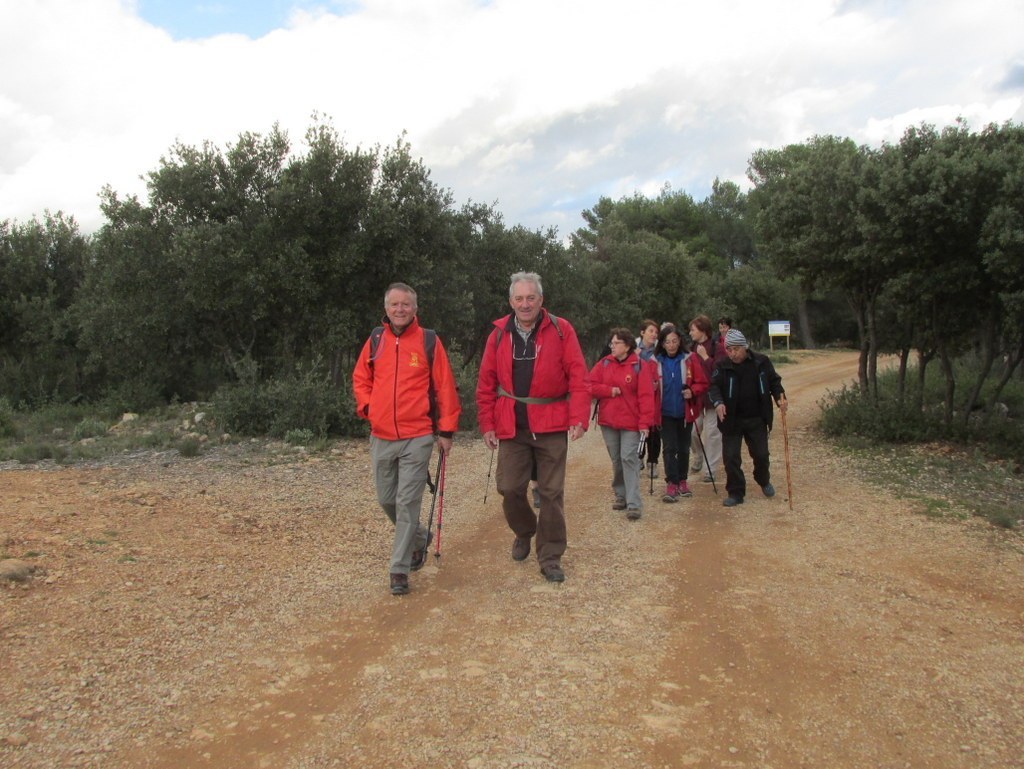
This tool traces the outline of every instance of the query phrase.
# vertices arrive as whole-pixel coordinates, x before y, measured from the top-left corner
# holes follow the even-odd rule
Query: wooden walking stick
[[[793,498],[791,472],[791,466],[790,451],[788,435],[788,429],[785,410],[780,410],[783,429],[784,450],[786,471],[787,491],[789,510],[793,512]]]

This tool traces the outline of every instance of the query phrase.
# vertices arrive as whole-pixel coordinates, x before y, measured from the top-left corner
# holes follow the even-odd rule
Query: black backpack
[[[424,335],[424,344],[429,366],[432,370],[434,355],[434,351],[437,337],[436,332],[432,329],[422,328]],[[370,355],[369,362],[371,367],[378,354],[378,351],[384,330],[384,326],[378,326],[373,329],[370,336]]]

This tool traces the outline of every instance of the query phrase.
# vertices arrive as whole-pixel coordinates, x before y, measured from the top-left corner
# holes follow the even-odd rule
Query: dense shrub
[[[349,382],[341,388],[332,387],[327,376],[312,370],[304,372],[300,371],[288,377],[261,381],[253,377],[246,377],[246,381],[219,389],[212,400],[212,407],[218,421],[229,432],[247,435],[266,435],[284,439],[290,431],[304,430],[315,436],[361,436],[366,434],[365,424],[355,416],[355,406]]]
[[[478,372],[478,362],[474,360],[466,363],[458,350],[449,350],[448,353],[460,400],[461,410],[459,425],[460,432],[468,434],[474,433],[478,430],[477,411],[475,394]]]
[[[14,420],[13,410],[9,402],[6,398],[0,397],[0,438],[15,437],[17,433],[16,426]]]
[[[1006,415],[987,415],[979,411],[968,421],[966,429],[958,418],[949,426],[943,420],[943,383],[938,370],[928,370],[925,382],[921,410],[916,405],[919,397],[916,379],[913,370],[908,376],[908,391],[902,400],[897,397],[897,373],[890,370],[879,374],[879,397],[877,401],[862,396],[856,385],[848,385],[836,392],[830,392],[820,403],[822,411],[820,427],[827,435],[846,438],[855,437],[873,442],[902,443],[948,440],[960,443],[978,443],[989,455],[1008,458],[1024,464],[1024,420],[1020,419],[1023,385],[1012,381],[1001,393],[1000,401],[1007,406]],[[958,394],[965,399],[977,376],[977,367],[969,361],[959,361],[956,367]],[[957,405],[962,412],[962,399]]]
[[[820,422],[821,429],[828,435],[835,437],[854,435],[879,442],[899,443],[927,441],[938,437],[935,426],[925,415],[890,397],[880,397],[878,403],[862,396],[856,385],[845,385],[837,392],[830,392],[820,403],[822,414]]]
[[[47,459],[52,459],[60,464],[68,455],[68,449],[63,446],[49,442],[37,442],[33,441],[15,446],[11,453],[12,458],[23,464],[32,464]]]

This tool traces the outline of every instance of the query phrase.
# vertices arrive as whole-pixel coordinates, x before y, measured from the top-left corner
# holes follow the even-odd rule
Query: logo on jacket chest
[[[418,353],[414,352],[410,354],[409,365],[411,367],[420,367],[421,365],[420,359]]]
[[[629,384],[629,383],[633,382],[632,375],[627,374],[625,377],[625,383]]]

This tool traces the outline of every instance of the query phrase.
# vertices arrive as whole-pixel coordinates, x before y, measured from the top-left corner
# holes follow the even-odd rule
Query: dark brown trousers
[[[514,438],[500,441],[496,477],[497,491],[503,496],[503,511],[509,526],[518,538],[535,538],[535,550],[541,567],[558,564],[566,548],[567,541],[563,499],[568,441],[565,432],[534,435],[521,429]],[[538,489],[540,497],[540,513],[535,513],[527,494],[534,463],[536,463]]]

